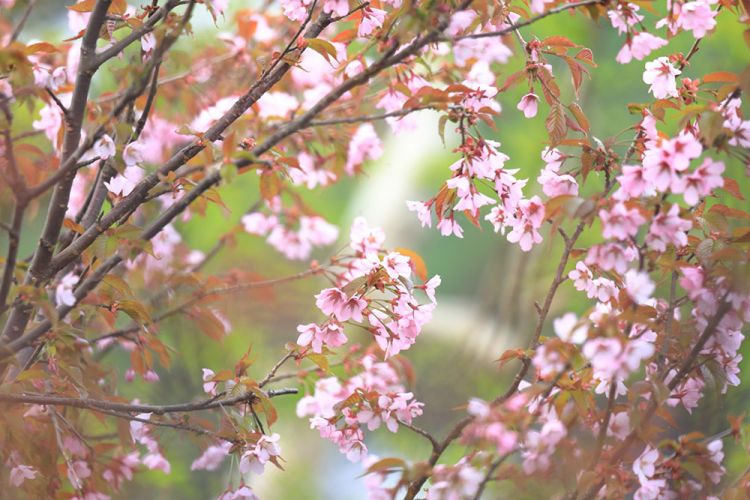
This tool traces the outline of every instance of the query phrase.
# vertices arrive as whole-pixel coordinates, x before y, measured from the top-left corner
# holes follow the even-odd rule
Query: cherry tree
[[[653,2],[604,0],[430,1],[285,0],[229,7],[228,0],[82,0],[57,8],[69,19],[65,39],[39,41],[24,37],[24,27],[40,13],[36,1],[0,0],[0,161],[3,204],[13,210],[0,224],[8,239],[0,285],[0,385],[2,481],[14,496],[100,499],[116,493],[143,470],[171,471],[164,433],[196,435],[205,449],[192,463],[191,470],[215,470],[231,457],[237,464],[220,499],[255,498],[253,478],[280,464],[286,437],[273,431],[277,418],[304,418],[319,436],[362,467],[370,498],[479,499],[493,481],[521,487],[539,479],[560,498],[746,497],[750,474],[725,479],[724,442],[741,434],[742,418],[731,417],[724,432],[709,436],[695,418],[686,434],[671,432],[675,414],[689,415],[708,394],[721,398],[740,382],[742,330],[750,319],[750,215],[741,189],[750,168],[750,121],[743,117],[742,98],[750,89],[750,69],[716,67],[712,73],[696,74],[689,63],[700,56],[701,42],[726,23],[750,23],[747,1],[707,0]],[[439,115],[437,134],[455,133],[454,161],[429,200],[403,200],[402,211],[447,238],[462,238],[469,225],[483,227],[524,252],[556,240],[563,251],[522,346],[496,355],[516,372],[491,401],[466,393],[460,417],[444,436],[422,429],[418,419],[430,409],[412,389],[408,350],[419,348],[421,330],[431,321],[441,280],[414,251],[388,246],[384,232],[361,217],[342,230],[321,216],[303,194],[351,177],[366,183],[365,167],[383,153],[382,137],[416,127],[415,114],[426,110]],[[315,280],[321,291],[308,301],[319,310],[318,321],[300,325],[265,373],[250,350],[223,365],[192,374],[205,391],[189,401],[164,404],[124,399],[117,388],[118,378],[159,383],[158,368],[182,362],[159,334],[159,323],[179,315],[191,318],[190,332],[219,341],[233,329],[216,304],[231,294],[267,289],[302,279]],[[634,118],[620,135],[599,140],[579,96],[596,64],[642,66],[642,103],[630,105]],[[209,204],[226,209],[221,189],[248,175],[258,180],[241,220],[205,253],[190,247],[175,222],[203,217]],[[260,278],[240,269],[212,274],[210,263],[241,233],[259,236],[287,259],[303,262],[298,274]],[[501,143],[506,112],[544,121],[547,132],[536,179],[522,178]],[[549,16],[574,16],[607,26],[622,37],[616,61],[604,61],[567,34],[535,37],[534,24]],[[421,461],[369,453],[369,435],[377,431],[414,434],[432,449]],[[588,300],[586,311],[551,317],[553,300],[567,286]],[[209,44],[196,39],[191,24],[200,10],[218,23]],[[296,415],[278,415],[275,398],[297,398]],[[121,371],[104,355],[113,350],[129,353],[129,367]],[[32,256],[19,255],[21,238],[35,239]],[[526,92],[519,102],[506,97],[515,88]],[[313,250],[327,252],[328,259],[310,260]],[[44,221],[40,232],[29,222],[38,216]]]

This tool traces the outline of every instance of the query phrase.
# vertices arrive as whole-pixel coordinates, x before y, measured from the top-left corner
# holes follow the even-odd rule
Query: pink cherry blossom
[[[625,275],[625,290],[634,302],[638,304],[643,304],[648,300],[655,289],[655,285],[648,275],[647,273],[630,269]]]
[[[627,269],[629,263],[635,261],[638,257],[638,251],[632,244],[620,242],[608,242],[591,246],[588,251],[585,260],[586,265],[596,265],[601,269],[607,271],[615,270],[617,272],[623,274]]]
[[[123,150],[123,160],[128,168],[134,166],[144,161],[144,151],[145,147],[142,143],[138,142],[132,142],[127,144]]]
[[[664,39],[653,35],[647,32],[638,33],[622,47],[616,57],[616,61],[621,64],[627,64],[633,59],[642,60],[646,57],[653,51],[666,45],[667,41]]]
[[[680,178],[676,183],[676,187],[675,191],[683,194],[685,202],[692,206],[697,205],[702,197],[710,195],[714,189],[724,186],[724,180],[721,174],[725,171],[724,163],[719,161],[715,161],[710,158],[705,158],[702,164],[693,172]]]
[[[425,283],[424,288],[426,294],[432,303],[434,304],[436,303],[435,296],[435,291],[437,287],[441,284],[441,279],[439,275],[435,275],[429,280]]]
[[[316,167],[316,158],[306,152],[302,152],[297,156],[299,168],[291,168],[287,171],[294,184],[305,185],[308,189],[312,189],[318,186],[326,186],[337,179],[336,175],[328,170]]]
[[[432,477],[432,482],[431,486],[427,492],[426,500],[447,500],[471,498],[476,494],[483,479],[483,473],[479,470],[472,466],[467,457],[462,457],[454,466],[440,465],[435,466]]]
[[[637,198],[654,190],[650,182],[646,177],[643,165],[622,165],[622,174],[616,178],[621,187],[612,195],[615,199],[623,201],[633,198]]]
[[[63,276],[60,281],[55,290],[55,300],[58,305],[62,305],[71,306],[75,305],[76,301],[73,291],[76,284],[80,281],[80,277],[71,272]]]
[[[343,329],[338,323],[332,322],[328,322],[322,328],[315,324],[298,325],[297,330],[300,334],[297,340],[298,345],[305,347],[309,345],[314,353],[323,353],[323,347],[336,348],[346,343],[348,339],[343,333]]]
[[[575,313],[567,313],[561,317],[553,320],[553,326],[555,334],[563,341],[581,345],[587,338],[588,334],[588,328],[586,324],[579,323],[578,318]]]
[[[356,167],[361,165],[366,159],[375,160],[379,158],[382,154],[383,150],[381,142],[373,126],[369,123],[360,125],[350,141],[345,169],[349,175],[354,175]]]
[[[104,182],[104,184],[109,192],[115,195],[124,197],[129,195],[133,190],[139,181],[143,178],[144,174],[143,170],[139,167],[135,166],[129,166],[131,167],[126,167],[122,174],[118,174],[109,180]]]
[[[517,105],[517,109],[523,112],[526,118],[532,118],[537,115],[538,105],[538,97],[534,93],[530,93],[523,96]]]
[[[106,134],[101,137],[94,143],[93,150],[94,154],[100,158],[100,159],[105,160],[115,155],[116,151],[114,142],[109,135]]]
[[[264,236],[275,227],[277,226],[278,220],[276,216],[272,215],[265,215],[259,212],[253,212],[242,217],[241,222],[245,231],[251,234]]]
[[[338,237],[338,228],[326,221],[322,217],[314,216],[302,216],[299,221],[300,225],[299,236],[302,240],[306,241],[315,246],[324,246],[332,244]]]
[[[257,104],[260,117],[264,119],[275,118],[286,118],[299,107],[299,102],[294,96],[285,92],[278,91],[274,92],[267,92],[258,100]]]
[[[693,36],[697,39],[703,38],[707,33],[715,28],[716,24],[715,18],[718,12],[710,7],[717,4],[719,0],[696,0],[678,4],[676,2],[674,15],[675,23],[675,27],[694,32]]]
[[[671,206],[668,211],[662,211],[653,218],[647,235],[645,240],[648,246],[654,250],[662,252],[666,251],[668,245],[673,245],[676,247],[684,247],[687,243],[687,232],[692,228],[692,223],[688,220],[683,219],[679,217],[679,206],[675,204]]]
[[[530,474],[536,471],[544,471],[550,468],[551,462],[551,457],[560,441],[566,436],[567,432],[565,425],[556,418],[551,418],[545,422],[540,431],[529,431],[522,447],[523,470],[526,474]]]
[[[566,359],[555,349],[550,348],[545,344],[538,346],[532,359],[532,363],[537,370],[539,377],[544,380],[553,377],[564,370],[566,366]]]
[[[146,33],[141,39],[141,45],[143,52],[147,54],[151,52],[156,46],[156,38],[153,33]]]
[[[323,7],[323,11],[327,13],[331,13],[337,16],[345,16],[349,11],[349,2],[346,0],[325,0]]]
[[[602,222],[602,236],[605,238],[614,238],[620,240],[626,240],[636,235],[640,226],[646,222],[645,219],[636,208],[629,209],[623,202],[618,202],[608,210],[603,209],[599,211],[599,216]]]
[[[607,14],[613,27],[617,29],[620,34],[628,33],[630,27],[636,25],[643,20],[643,16],[638,14],[639,6],[631,3],[618,3],[614,9],[608,9]]]
[[[352,224],[350,232],[351,248],[356,251],[361,252],[365,255],[370,255],[377,252],[381,249],[385,239],[385,235],[380,228],[371,228],[363,217],[356,217]]]
[[[589,290],[593,282],[593,275],[591,271],[584,262],[578,261],[576,265],[575,269],[571,270],[568,275],[569,278],[574,281],[575,288],[580,291],[585,291]]]
[[[38,473],[34,467],[26,465],[17,465],[12,467],[10,471],[10,484],[15,487],[19,487],[27,480],[31,480],[35,479]]]
[[[544,219],[544,206],[538,196],[535,196],[530,199],[520,201],[518,205],[518,212],[515,217],[510,223],[512,227],[512,231],[506,236],[507,240],[512,243],[518,243],[522,251],[530,251],[533,245],[541,242],[542,238],[538,230]]]
[[[627,437],[631,430],[629,417],[627,412],[620,412],[611,416],[607,430],[607,435],[615,438],[621,441]]]
[[[294,21],[303,21],[307,15],[307,8],[312,2],[312,0],[282,0],[281,5],[285,16]]]
[[[213,381],[215,374],[213,370],[206,368],[202,368],[203,389],[207,394],[216,395],[216,387],[218,386],[218,382]]]
[[[269,435],[263,435],[252,448],[248,449],[242,456],[240,462],[240,471],[246,474],[250,472],[257,474],[261,474],[264,472],[265,464],[279,456],[281,452],[279,444],[280,436],[276,433]]]
[[[351,319],[358,322],[363,320],[362,312],[367,306],[367,301],[357,296],[348,297],[344,292],[336,288],[329,288],[321,291],[316,297],[316,304],[321,311],[325,314],[334,316],[340,321],[347,321]]]
[[[370,7],[367,7],[362,10],[362,18],[359,25],[357,34],[361,37],[366,37],[373,33],[376,29],[381,27],[385,19],[386,13],[384,10]]]
[[[416,212],[419,221],[422,227],[431,227],[432,223],[431,213],[430,209],[430,205],[423,202],[417,201],[407,201],[406,203],[409,211]]]
[[[410,258],[397,252],[390,252],[382,258],[381,264],[391,279],[397,279],[401,276],[408,278],[411,274]]]
[[[230,490],[226,491],[220,496],[219,496],[218,500],[259,500],[259,498],[252,490],[248,485],[242,484],[235,490]]]
[[[549,197],[564,196],[578,196],[578,183],[572,175],[558,173],[558,162],[553,162],[548,164],[540,173],[536,180],[542,185],[543,192]]]
[[[171,474],[171,465],[161,453],[156,452],[154,453],[150,453],[143,457],[142,462],[144,466],[151,470],[160,470],[166,474]]]
[[[445,31],[446,34],[450,36],[455,36],[469,28],[478,17],[476,12],[472,10],[460,10],[453,13],[451,17],[449,26]]]
[[[53,144],[57,144],[57,137],[60,129],[63,123],[63,118],[62,113],[56,105],[51,102],[40,109],[39,114],[39,119],[34,121],[32,124],[33,129],[43,131],[46,136]]]
[[[645,64],[646,69],[643,75],[643,82],[650,85],[649,91],[658,99],[665,99],[669,97],[678,97],[675,77],[682,72],[673,66],[669,61],[667,57],[661,57]]]
[[[642,482],[653,477],[655,473],[655,463],[659,458],[659,454],[658,450],[651,447],[652,446],[647,446],[637,460],[634,461],[632,468],[634,472]]]
[[[463,238],[463,230],[460,225],[456,222],[452,216],[449,218],[443,218],[438,222],[437,227],[440,231],[442,236],[448,236],[453,235],[459,238]]]

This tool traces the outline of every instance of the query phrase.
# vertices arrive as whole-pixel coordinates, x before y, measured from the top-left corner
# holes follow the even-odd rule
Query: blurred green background
[[[437,113],[420,112],[418,130],[393,137],[385,123],[376,125],[385,138],[386,152],[380,160],[367,165],[367,174],[312,193],[299,190],[315,209],[341,228],[341,244],[345,243],[350,221],[359,214],[386,230],[388,246],[411,248],[423,256],[430,274],[441,274],[437,312],[415,346],[405,353],[417,373],[415,396],[426,404],[425,413],[416,424],[440,436],[463,414],[461,407],[472,396],[491,398],[505,390],[515,366],[497,370],[496,358],[507,348],[525,346],[535,318],[532,302],[543,298],[561,253],[559,238],[550,238],[526,255],[484,226],[481,232],[466,222],[464,239],[441,238],[435,230],[421,229],[415,216],[406,209],[405,200],[431,198],[449,173],[455,137],[447,136],[448,148],[444,148],[437,133]],[[156,403],[187,401],[201,394],[201,368],[229,369],[251,345],[257,361],[252,370],[260,379],[280,356],[284,344],[297,338],[296,325],[319,319],[312,297],[325,283],[315,279],[279,286],[266,299],[229,299],[220,306],[233,324],[233,332],[220,344],[194,331],[189,319],[177,318],[162,325],[161,338],[179,353],[170,369],[156,368],[162,380],[155,384],[121,382],[122,395]],[[562,13],[523,30],[526,39],[561,34],[593,50],[598,64],[582,88],[580,104],[590,119],[592,133],[602,139],[621,133],[639,118],[628,113],[627,103],[648,101],[647,86],[641,82],[643,61],[621,66],[613,60],[624,41],[604,18],[596,22]],[[275,398],[280,417],[273,430],[280,434],[285,473],[268,466],[264,475],[250,482],[261,498],[348,499],[364,498],[361,466],[349,463],[330,443],[321,440],[294,411],[298,397]],[[226,488],[231,468],[236,475],[237,464],[226,462],[220,472],[190,472],[190,464],[202,451],[194,437],[171,431],[158,431],[172,467],[171,475],[155,472],[140,473],[120,497],[210,499]],[[543,165],[539,155],[545,144],[544,105],[536,119],[526,120],[514,107],[525,90],[524,85],[500,97],[503,111],[496,120],[497,130],[485,129],[486,137],[502,142],[501,150],[512,158],[506,166],[519,169],[518,178],[530,178],[527,195],[537,189],[535,178]],[[248,173],[220,191],[232,214],[210,207],[205,217],[176,225],[186,242],[193,247],[207,252],[258,197],[257,176]],[[726,11],[719,14],[719,29],[704,40],[682,76],[697,77],[710,71],[741,71],[750,59],[736,15]],[[223,250],[206,271],[219,272],[235,267],[271,278],[289,275],[305,268],[304,263],[286,261],[259,238],[241,234],[236,246]],[[746,383],[730,390],[727,399],[707,396],[691,418],[682,410],[674,412],[684,431],[699,430],[707,434],[726,429],[726,414],[744,413],[750,393]],[[395,436],[382,428],[366,438],[371,453],[422,461],[430,453],[424,441],[405,431]],[[66,25],[61,1],[42,1],[23,39],[61,40]],[[591,304],[567,282],[560,288],[549,319],[571,310],[581,312]],[[729,481],[750,464],[742,445],[727,444]],[[196,23],[196,43],[213,40],[218,30],[205,15]],[[36,214],[22,243],[22,257],[31,252],[41,226],[41,214]],[[692,42],[689,35],[681,35],[650,58],[676,51],[688,52]],[[750,186],[742,165],[728,161],[729,174],[739,180],[742,192],[750,197]],[[107,357],[121,377],[129,363],[128,354],[117,350]],[[498,82],[523,66],[523,59],[515,56],[498,74]],[[567,99],[572,95],[566,67],[554,68]],[[504,493],[530,498],[548,496],[542,485],[530,485],[530,491]],[[462,452],[458,446],[444,457],[451,464]],[[0,202],[2,220],[10,219],[8,202]],[[580,245],[597,241],[593,230]],[[323,260],[338,246],[316,253]],[[229,30],[228,22],[219,20],[218,31]],[[633,135],[627,130],[621,137],[624,142]],[[248,5],[235,0],[231,8]],[[750,370],[743,371],[744,380],[750,379]],[[507,39],[518,53],[515,39]]]

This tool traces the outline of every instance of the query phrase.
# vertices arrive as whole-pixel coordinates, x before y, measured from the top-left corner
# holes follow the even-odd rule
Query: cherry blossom
[[[606,238],[614,238],[620,240],[626,240],[636,235],[640,226],[645,223],[645,219],[636,208],[628,208],[624,203],[620,202],[615,204],[608,210],[600,210],[599,215],[602,222],[602,236]]]
[[[633,36],[622,48],[616,57],[616,61],[622,64],[627,64],[633,59],[642,60],[646,57],[653,51],[667,45],[667,40],[653,35],[647,32],[641,32]]]
[[[380,140],[371,124],[367,123],[358,127],[349,144],[347,161],[345,169],[348,174],[353,175],[356,167],[360,165],[367,159],[376,160],[381,156],[383,150]]]
[[[132,192],[138,182],[142,179],[144,174],[142,168],[135,166],[130,166],[125,169],[123,173],[117,175],[108,181],[105,181],[104,184],[107,188],[109,192],[117,196],[127,196]]]
[[[113,140],[109,136],[105,134],[94,143],[93,150],[94,154],[100,158],[100,159],[105,160],[115,155],[116,151],[115,145]]]
[[[655,289],[655,285],[650,278],[647,273],[638,271],[631,269],[625,275],[625,290],[631,298],[636,304],[643,304],[648,300]]]
[[[369,7],[362,10],[362,19],[359,25],[358,32],[358,36],[365,37],[373,33],[377,28],[381,27],[386,16],[386,12],[380,9]]]
[[[643,75],[643,82],[650,85],[649,91],[658,99],[664,99],[678,96],[675,77],[682,72],[673,66],[669,61],[667,57],[660,57],[650,62],[646,63],[645,67],[646,69]]]
[[[671,206],[668,211],[663,211],[655,216],[652,221],[646,238],[646,242],[651,249],[658,251],[666,251],[668,245],[673,245],[676,247],[681,247],[687,245],[687,232],[692,228],[692,223],[688,220],[680,218],[679,213],[680,213],[679,206],[675,204]]]
[[[674,28],[692,31],[695,38],[698,39],[703,38],[707,33],[715,28],[716,24],[715,18],[718,12],[710,7],[717,4],[717,0],[697,0],[688,2],[675,4],[674,21]]]
[[[270,460],[275,462],[276,458],[280,456],[281,450],[279,445],[280,435],[276,433],[269,435],[262,435],[252,448],[248,449],[242,456],[240,462],[240,468],[241,472],[246,473],[251,472],[255,474],[262,474],[266,465]]]
[[[588,335],[588,327],[584,324],[579,324],[577,316],[573,313],[567,313],[561,317],[554,320],[553,325],[555,333],[561,340],[576,344],[582,344],[586,339]]]
[[[517,109],[523,112],[526,118],[532,118],[537,115],[538,103],[538,97],[534,93],[530,93],[523,96],[517,105]]]
[[[37,471],[33,467],[26,465],[20,464],[12,467],[10,471],[10,482],[14,487],[18,487],[22,485],[25,481],[35,479],[37,475]]]
[[[55,300],[59,306],[61,304],[68,306],[72,306],[76,303],[76,299],[73,293],[75,285],[79,283],[80,277],[71,272],[62,277],[55,290]]]

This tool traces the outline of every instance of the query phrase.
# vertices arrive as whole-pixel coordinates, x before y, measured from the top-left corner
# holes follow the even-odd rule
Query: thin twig
[[[29,0],[26,8],[14,29],[9,40],[9,43],[16,41],[24,28],[27,21],[38,0]]]

